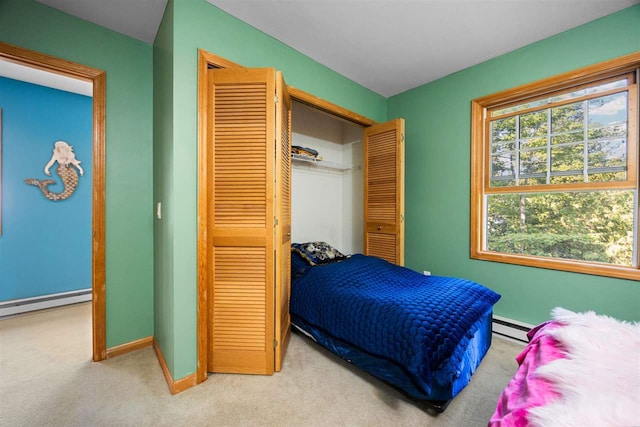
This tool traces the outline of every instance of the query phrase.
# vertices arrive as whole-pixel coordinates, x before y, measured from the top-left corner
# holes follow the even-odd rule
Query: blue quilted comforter
[[[346,260],[310,268],[292,282],[290,313],[308,324],[377,358],[388,360],[400,366],[417,387],[428,395],[433,373],[446,361],[450,363],[463,356],[465,345],[474,335],[473,325],[490,310],[501,296],[481,285],[467,280],[449,277],[425,276],[412,270],[394,265],[378,258],[361,255],[354,255]]]

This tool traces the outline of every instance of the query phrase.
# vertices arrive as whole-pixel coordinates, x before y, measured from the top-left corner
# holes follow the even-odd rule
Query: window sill
[[[640,268],[620,266],[608,264],[570,260],[555,259],[532,256],[527,256],[486,251],[476,251],[472,249],[471,254],[471,258],[481,260],[513,264],[531,267],[550,269],[576,273],[603,276],[607,277],[640,281]]]

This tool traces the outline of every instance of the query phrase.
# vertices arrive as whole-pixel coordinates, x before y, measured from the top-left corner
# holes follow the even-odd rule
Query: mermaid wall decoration
[[[80,165],[81,161],[76,159],[73,151],[73,147],[64,141],[57,141],[54,145],[53,153],[51,158],[44,169],[45,175],[51,176],[50,169],[54,163],[58,162],[57,172],[62,180],[63,186],[63,191],[59,193],[55,193],[48,190],[48,186],[57,183],[52,179],[40,180],[32,178],[25,179],[25,183],[38,187],[46,198],[53,201],[58,201],[67,199],[74,193],[77,187],[79,178],[76,169],[83,175],[84,171]]]

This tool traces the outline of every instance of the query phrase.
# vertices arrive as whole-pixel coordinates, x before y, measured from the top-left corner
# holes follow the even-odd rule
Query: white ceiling
[[[153,43],[167,4],[167,0],[35,0],[41,3],[47,5],[83,19],[148,43]]]
[[[617,11],[639,3],[640,0],[205,0],[257,28],[333,70],[385,97],[394,95]],[[167,0],[36,0],[76,16],[150,43],[154,40]]]
[[[12,79],[40,85],[91,97],[93,93],[93,84],[90,82],[61,75],[22,65],[12,62],[0,59],[0,76],[6,77]]]

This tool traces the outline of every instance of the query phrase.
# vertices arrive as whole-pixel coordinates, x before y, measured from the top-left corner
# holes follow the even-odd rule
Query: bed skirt
[[[312,339],[323,347],[355,366],[396,388],[413,400],[426,401],[436,410],[443,411],[451,400],[469,383],[472,376],[490,347],[492,336],[492,307],[484,315],[469,328],[469,333],[473,336],[466,344],[463,355],[459,363],[455,364],[447,358],[432,375],[432,379],[429,390],[425,390],[421,387],[416,385],[402,367],[393,361],[373,355],[346,342],[330,335],[324,331],[309,324],[296,315],[292,315],[292,325],[296,329]]]

